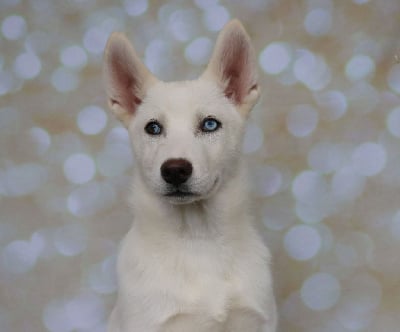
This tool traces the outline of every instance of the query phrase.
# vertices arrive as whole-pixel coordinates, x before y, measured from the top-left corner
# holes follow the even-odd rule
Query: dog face
[[[121,34],[113,34],[107,44],[104,67],[110,108],[129,130],[130,135],[139,173],[146,186],[156,194],[175,204],[189,203],[209,197],[227,180],[240,153],[242,134],[247,114],[258,99],[259,93],[256,77],[254,53],[246,33],[239,21],[231,21],[220,34],[215,49],[207,69],[199,79],[191,81],[165,83],[155,78],[140,61],[130,43]]]
[[[160,82],[150,88],[146,97],[138,109],[134,120],[130,123],[129,130],[139,170],[147,185],[157,193],[167,198],[172,202],[189,202],[207,197],[215,191],[223,179],[224,171],[237,158],[240,148],[240,140],[243,124],[243,119],[230,102],[219,90],[217,86],[204,80],[198,80],[189,82],[167,83]]]

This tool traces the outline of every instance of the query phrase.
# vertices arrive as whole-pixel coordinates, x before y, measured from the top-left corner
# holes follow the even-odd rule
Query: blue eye
[[[144,129],[145,129],[146,133],[147,133],[150,135],[160,135],[162,132],[162,128],[161,124],[156,121],[153,120],[148,123],[147,124]]]
[[[205,132],[213,132],[220,128],[221,127],[221,123],[217,120],[213,118],[205,118],[202,123],[201,128],[202,131]]]

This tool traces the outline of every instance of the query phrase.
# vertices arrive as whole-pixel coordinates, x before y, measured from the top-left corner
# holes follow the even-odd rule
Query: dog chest
[[[216,242],[211,242],[207,240],[197,241],[169,242],[169,245],[156,246],[143,243],[141,239],[134,237],[129,240],[129,245],[122,248],[119,264],[120,285],[121,293],[125,295],[127,302],[134,304],[129,307],[139,316],[144,317],[148,316],[150,320],[158,319],[159,324],[167,324],[178,315],[193,315],[224,325],[232,310],[241,309],[264,318],[264,299],[267,295],[266,289],[269,281],[266,264],[261,265],[253,253],[239,253],[234,250],[225,248]]]

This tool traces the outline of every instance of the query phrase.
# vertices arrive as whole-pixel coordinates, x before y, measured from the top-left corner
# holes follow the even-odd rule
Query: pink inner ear
[[[224,92],[226,97],[233,100],[236,104],[240,104],[243,98],[243,97],[240,84],[241,84],[240,79],[240,75],[236,70],[232,70],[230,71],[225,71],[223,76],[227,79],[226,80],[228,83],[226,87]]]
[[[239,34],[232,34],[224,43],[224,47],[221,53],[220,62],[222,74],[222,79],[226,86],[224,92],[227,98],[231,99],[236,104],[242,103],[244,98],[254,84],[252,81],[252,73],[251,62],[249,61],[250,53],[248,42],[245,38]]]
[[[137,79],[138,75],[132,66],[130,66],[130,61],[123,58],[123,54],[118,54],[118,48],[110,57],[111,60],[109,64],[111,70],[110,77],[110,87],[112,90],[112,96],[110,100],[111,104],[118,104],[130,113],[134,113],[135,111],[142,101],[139,95],[138,89],[139,83]]]

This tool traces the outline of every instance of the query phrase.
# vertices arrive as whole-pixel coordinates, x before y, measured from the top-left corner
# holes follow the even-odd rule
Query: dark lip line
[[[174,191],[164,194],[163,195],[163,196],[168,197],[176,197],[180,198],[189,197],[201,196],[200,194],[193,192],[182,191],[178,189]],[[216,185],[219,179],[217,178],[216,178],[213,185],[211,190],[209,191],[212,191]]]
[[[194,192],[188,191],[184,191],[177,189],[175,191],[169,192],[165,194],[162,195],[165,197],[174,197],[178,198],[193,197],[200,197],[201,195],[201,194]],[[218,182],[219,178],[216,178],[210,192],[214,189]]]
[[[198,196],[198,194],[190,192],[184,192],[177,190],[178,191],[171,192],[164,195],[164,196],[169,197],[185,197]]]

